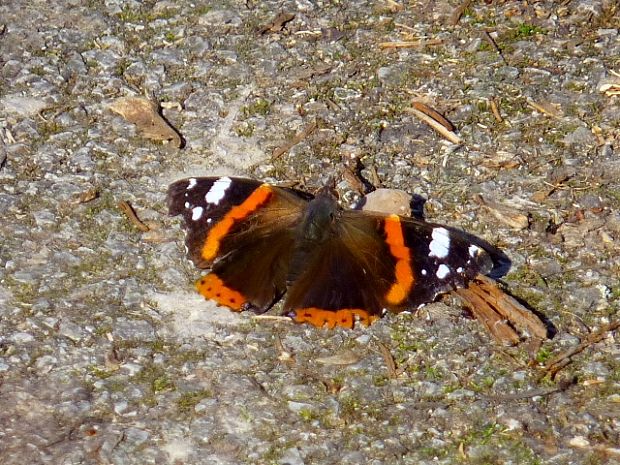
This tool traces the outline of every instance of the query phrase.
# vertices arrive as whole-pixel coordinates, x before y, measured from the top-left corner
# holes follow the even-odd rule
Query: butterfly
[[[230,177],[198,177],[179,180],[169,186],[167,198],[169,215],[182,215],[188,256],[197,267],[211,270],[196,282],[197,291],[206,298],[235,311],[251,310],[260,314],[284,298],[283,313],[299,323],[307,322],[319,327],[353,327],[357,322],[367,326],[388,311],[397,312],[415,309],[434,300],[439,294],[464,286],[475,276],[489,272],[494,266],[491,254],[484,242],[457,229],[412,218],[342,208],[333,189],[325,186],[314,195],[296,189],[280,187],[254,180]]]

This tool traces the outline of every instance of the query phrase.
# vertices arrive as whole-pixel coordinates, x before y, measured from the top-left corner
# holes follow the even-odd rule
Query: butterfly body
[[[414,219],[342,209],[330,188],[323,188],[314,196],[297,190],[278,187],[247,179],[222,177],[184,179],[171,184],[168,193],[169,214],[183,216],[189,258],[200,268],[210,268],[211,272],[197,281],[197,289],[202,295],[234,310],[265,311],[284,296],[284,313],[299,322],[308,322],[318,326],[353,326],[356,320],[367,324],[378,318],[386,309],[395,312],[416,308],[435,299],[438,294],[463,286],[478,273],[487,273],[492,266],[491,258],[482,247],[471,242],[468,236],[451,228]]]

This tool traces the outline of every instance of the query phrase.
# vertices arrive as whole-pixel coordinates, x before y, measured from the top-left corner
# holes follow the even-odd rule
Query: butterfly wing
[[[196,285],[202,295],[234,310],[253,309],[257,311],[265,311],[285,292],[288,267],[295,238],[295,229],[310,196],[293,190],[280,188],[248,179],[222,177],[187,178],[173,183],[168,189],[168,205],[170,215],[182,215],[186,238],[185,242],[189,258],[200,268],[211,268],[211,272],[199,280]]]
[[[438,294],[463,286],[478,273],[486,273],[492,268],[492,262],[488,254],[482,247],[471,242],[467,236],[456,230],[439,225],[394,215],[388,216],[370,214],[357,211],[342,211],[340,221],[334,223],[334,234],[316,250],[296,254],[291,265],[290,285],[284,310],[298,322],[309,322],[318,326],[335,326],[352,327],[356,318],[363,323],[368,323],[379,317],[385,308],[395,312],[414,308],[434,300]]]
[[[392,272],[392,261],[384,259],[389,256],[388,246],[383,240],[380,227],[382,220],[359,213],[350,216],[346,211],[346,221],[340,220],[334,223],[334,232],[330,238],[320,244],[296,250],[291,263],[290,283],[283,310],[297,322],[307,322],[320,327],[353,327],[356,317],[364,324],[368,324],[380,317],[384,304],[383,296],[387,291]]]
[[[487,274],[495,266],[491,256],[491,247],[478,239],[457,229],[438,224],[429,223],[411,218],[389,217],[385,221],[398,221],[402,227],[403,242],[408,252],[412,277],[412,282],[406,300],[397,305],[404,305],[408,308],[416,308],[425,303],[432,302],[438,295],[467,285],[469,281],[479,274]]]

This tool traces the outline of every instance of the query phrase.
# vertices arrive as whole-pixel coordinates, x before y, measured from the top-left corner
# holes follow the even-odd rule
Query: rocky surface
[[[555,355],[574,347],[618,316],[620,296],[620,96],[600,92],[620,71],[620,10],[614,0],[472,1],[456,25],[454,13],[463,2],[438,0],[361,2],[291,1],[43,1],[5,0],[0,5],[0,456],[1,464],[382,464],[584,464],[620,463],[620,336],[612,331],[577,355],[551,380],[540,367]],[[464,228],[506,250],[514,265],[504,280],[509,290],[548,318],[558,334],[541,346],[500,347],[452,301],[429,305],[414,315],[391,315],[367,329],[326,331],[217,309],[194,294],[192,283],[199,273],[184,260],[179,222],[166,216],[165,190],[168,183],[184,175],[231,174],[297,183],[312,190],[358,157],[365,177],[424,198],[426,218]],[[145,140],[134,126],[107,108],[116,98],[143,95],[161,103],[164,116],[184,137],[184,149]],[[456,126],[463,145],[453,146],[407,111],[414,97],[441,112]],[[120,201],[129,201],[151,231],[141,232],[117,207]],[[312,124],[317,128],[278,157],[272,153]],[[339,184],[345,204],[358,197],[345,177]],[[397,364],[397,372],[389,371],[385,348]]]

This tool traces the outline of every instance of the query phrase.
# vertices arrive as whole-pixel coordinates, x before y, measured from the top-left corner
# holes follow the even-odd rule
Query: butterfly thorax
[[[341,210],[334,195],[330,193],[327,189],[322,189],[312,201],[310,201],[297,230],[297,238],[299,244],[317,245],[325,242],[334,234],[334,226],[339,216]]]

